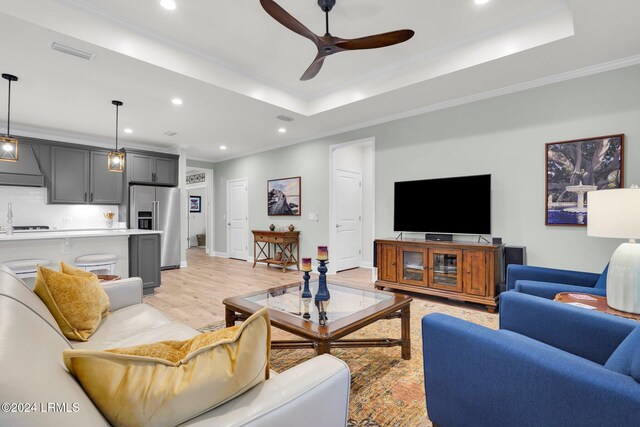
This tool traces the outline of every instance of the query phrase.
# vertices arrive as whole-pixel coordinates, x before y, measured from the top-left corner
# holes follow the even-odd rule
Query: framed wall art
[[[546,225],[583,226],[587,225],[588,192],[593,191],[620,188],[624,187],[624,134],[606,136],[559,142],[546,144]]]
[[[189,209],[190,213],[201,213],[201,196],[189,196]]]
[[[269,180],[267,183],[267,210],[269,216],[301,216],[301,177],[292,177],[288,178]]]

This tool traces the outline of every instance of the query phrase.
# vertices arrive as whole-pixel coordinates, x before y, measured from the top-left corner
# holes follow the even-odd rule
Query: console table
[[[378,278],[375,284],[376,289],[390,288],[482,304],[486,306],[489,312],[495,312],[503,268],[502,245],[480,244],[461,242],[450,242],[428,241],[415,239],[393,240],[389,239],[385,240],[379,239],[376,243]]]
[[[299,231],[272,231],[252,230],[254,238],[254,259],[253,268],[258,263],[262,263],[278,265],[282,267],[282,271],[285,272],[288,266],[295,265],[300,271],[299,260]]]

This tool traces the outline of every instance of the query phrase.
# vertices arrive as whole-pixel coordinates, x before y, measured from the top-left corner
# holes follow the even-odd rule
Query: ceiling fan
[[[407,41],[414,35],[414,31],[406,29],[354,39],[344,39],[332,36],[329,31],[329,13],[336,4],[336,0],[318,0],[318,4],[325,14],[326,24],[326,35],[318,36],[297,20],[273,0],[259,0],[265,11],[281,24],[297,34],[309,39],[316,45],[318,52],[315,58],[300,80],[305,81],[314,78],[320,70],[326,57],[333,54],[348,50],[355,50],[379,48],[393,45]]]

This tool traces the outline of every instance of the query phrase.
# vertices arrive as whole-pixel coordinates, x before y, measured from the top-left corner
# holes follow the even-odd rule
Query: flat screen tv
[[[401,232],[449,233],[454,234],[491,234],[491,175],[468,176],[413,181],[395,182],[394,199],[394,231]]]

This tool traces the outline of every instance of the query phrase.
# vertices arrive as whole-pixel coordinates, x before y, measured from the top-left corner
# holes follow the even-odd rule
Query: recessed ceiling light
[[[491,0],[474,0],[475,4],[478,5],[482,5],[486,4]]]
[[[175,105],[182,105],[183,103],[182,99],[178,98],[173,98],[171,102]]]
[[[164,8],[168,10],[175,10],[177,6],[174,0],[161,0],[160,3],[160,5]]]
[[[286,133],[287,131],[287,129],[283,127],[282,127],[278,129],[278,132],[281,133]]]
[[[132,134],[133,132],[133,130],[129,128],[125,128],[124,131],[124,132],[128,134]]]
[[[228,148],[224,145],[222,145],[218,148],[220,148],[220,150],[225,150]]]

